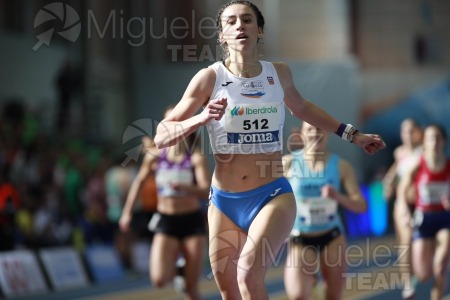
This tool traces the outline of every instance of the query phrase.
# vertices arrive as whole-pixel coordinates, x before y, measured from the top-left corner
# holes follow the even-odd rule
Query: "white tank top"
[[[284,98],[284,93],[275,68],[271,62],[261,61],[262,69],[261,75],[251,78],[242,78],[234,75],[224,66],[223,62],[217,62],[210,66],[215,70],[216,76],[215,86],[210,99],[228,98],[228,105],[225,113],[220,121],[212,120],[207,125],[212,150],[214,154],[246,154],[267,153],[281,151],[283,143],[282,135],[285,117]]]
[[[422,147],[416,147],[412,153],[408,155],[405,155],[399,159],[396,170],[399,177],[400,178],[404,176],[411,168],[413,164],[417,161],[420,156],[422,152]]]

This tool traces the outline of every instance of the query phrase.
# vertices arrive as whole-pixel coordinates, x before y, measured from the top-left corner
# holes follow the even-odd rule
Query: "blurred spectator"
[[[7,101],[2,110],[2,114],[0,120],[0,130],[1,134],[0,153],[1,155],[0,162],[3,168],[6,168],[3,171],[9,176],[10,169],[17,155],[21,148],[20,142],[21,140],[22,125],[24,114],[24,108],[20,100],[21,99],[12,99]]]
[[[42,132],[38,117],[18,100],[11,100],[1,107],[0,132],[0,251],[27,248],[35,250],[45,247],[65,246],[70,245],[82,251],[86,245],[99,243],[115,245],[125,265],[130,266],[130,247],[136,239],[137,230],[146,230],[146,226],[135,225],[128,234],[119,233],[117,226],[125,197],[136,170],[132,163],[126,167],[119,166],[122,161],[112,162],[109,150],[111,145],[93,144],[82,138],[66,140],[57,139]],[[146,214],[154,210],[156,204],[154,195],[156,188],[150,183],[142,189],[141,199],[142,205],[137,209],[136,214],[143,214],[143,219],[149,218]]]
[[[121,215],[123,204],[125,202],[126,196],[134,174],[137,171],[132,167],[121,167],[118,163],[110,167],[106,172],[105,179],[106,195],[106,199],[108,207],[108,217],[111,222],[117,223]]]
[[[64,185],[64,196],[69,212],[70,216],[75,219],[78,216],[83,213],[83,205],[81,201],[81,195],[85,181],[84,176],[86,169],[86,161],[84,155],[80,151],[71,149],[70,157],[69,158],[71,163],[68,165],[65,176]]]
[[[125,201],[130,185],[136,171],[132,165],[127,165],[125,168],[120,165],[121,161],[117,160],[106,172],[105,177],[105,184],[107,207],[107,216],[109,221],[117,227],[119,219],[121,215],[123,205]],[[122,260],[127,267],[131,266],[131,244],[136,241],[136,235],[134,231],[125,233],[118,231],[115,237],[115,245]]]
[[[20,205],[20,195],[18,190],[13,184],[9,182],[5,173],[5,169],[2,168],[0,178],[0,250],[9,250],[13,249],[15,244],[14,233],[14,216],[15,212],[19,209]]]
[[[79,217],[77,221],[77,225],[83,234],[84,243],[88,245],[97,244],[113,244],[114,242],[115,228],[114,224],[109,221],[106,214],[106,211],[99,202],[92,202],[88,207],[84,214]]]
[[[55,84],[57,90],[58,96],[58,103],[56,124],[56,128],[61,132],[65,130],[70,123],[70,108],[76,91],[81,91],[81,79],[80,72],[73,67],[69,60],[66,60],[63,64],[56,77]]]
[[[49,246],[61,246],[70,244],[73,226],[68,216],[59,200],[55,188],[50,188],[43,196],[43,204],[38,209],[34,215],[34,226],[38,242],[38,246],[42,247]]]
[[[110,165],[109,159],[103,158],[101,159],[92,159],[88,167],[93,167],[91,176],[87,181],[83,201],[85,208],[85,212],[77,219],[77,224],[83,235],[83,242],[86,244],[102,243],[113,244],[114,240],[115,228],[114,224],[108,218],[107,213],[108,209],[106,200],[105,177],[106,172]]]

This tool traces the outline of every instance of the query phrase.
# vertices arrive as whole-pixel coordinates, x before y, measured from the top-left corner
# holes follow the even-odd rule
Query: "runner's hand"
[[[328,185],[324,185],[321,189],[321,197],[325,198],[334,199],[332,200],[337,200],[338,196],[338,192],[336,191],[332,185],[326,184]]]
[[[210,120],[214,119],[218,121],[222,118],[225,112],[227,105],[227,99],[225,98],[220,98],[222,99],[218,99],[210,100],[205,107],[201,114],[203,118],[202,124],[207,124]]]
[[[357,132],[355,136],[354,141],[354,143],[364,149],[364,151],[368,154],[374,154],[379,151],[385,148],[386,148],[386,144],[380,136],[376,134],[366,134]]]
[[[128,232],[130,226],[129,226],[131,222],[131,216],[128,214],[122,214],[121,218],[119,220],[119,226],[121,231],[124,232]]]

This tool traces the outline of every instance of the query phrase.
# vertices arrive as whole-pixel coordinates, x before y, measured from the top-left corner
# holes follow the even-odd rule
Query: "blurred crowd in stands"
[[[0,252],[22,248],[35,249],[46,247],[70,245],[81,251],[88,245],[99,243],[116,245],[125,265],[129,264],[128,246],[132,239],[151,236],[145,229],[146,221],[154,208],[149,206],[138,209],[142,214],[142,218],[136,218],[135,230],[128,234],[122,233],[118,230],[117,223],[120,216],[122,204],[134,175],[135,169],[133,165],[123,167],[115,161],[115,149],[109,149],[108,145],[89,143],[82,139],[45,135],[41,129],[39,119],[29,111],[20,101],[14,100],[4,103],[1,108],[0,129]]]

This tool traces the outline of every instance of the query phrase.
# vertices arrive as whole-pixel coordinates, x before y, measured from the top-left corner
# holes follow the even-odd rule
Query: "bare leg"
[[[344,284],[344,277],[342,276],[345,271],[346,267],[345,258],[345,250],[346,244],[345,237],[341,234],[340,236],[331,241],[321,253],[321,268],[323,276],[324,282],[324,292],[326,300],[335,300],[342,299],[342,295]]]
[[[186,292],[185,299],[191,300],[195,300],[200,299],[199,284],[199,279],[201,275],[203,264],[203,260],[206,248],[206,237],[203,235],[195,235],[185,239],[183,242],[183,252],[186,262],[185,270]]]
[[[209,230],[209,255],[212,271],[220,292],[222,299],[227,300],[241,299],[237,278],[237,262],[243,246],[248,236],[227,217],[211,203],[208,210]]]
[[[404,283],[402,294],[402,297],[407,299],[413,296],[415,292],[415,284],[416,280],[412,278],[414,274],[412,267],[412,256],[411,252],[412,238],[412,233],[413,231],[410,225],[410,221],[411,219],[408,213],[408,209],[407,204],[399,201],[396,201],[393,212],[394,216],[394,221],[397,241],[399,260],[398,258],[398,263],[399,271],[401,276],[406,278],[410,281]]]
[[[254,220],[249,229],[248,238],[242,250],[238,263],[237,275],[240,293],[243,299],[255,299],[259,300],[268,299],[268,297],[264,282],[265,275],[268,269],[273,263],[278,253],[289,234],[292,228],[295,219],[296,211],[296,206],[294,198],[291,193],[286,193],[275,198],[262,208]]]
[[[434,258],[433,265],[433,273],[435,280],[434,285],[431,292],[431,299],[434,300],[442,299],[445,289],[445,285],[447,269],[449,261],[450,247],[450,230],[444,229],[438,232],[436,236],[436,245]]]
[[[315,280],[314,276],[318,273],[320,267],[319,260],[319,256],[316,249],[312,247],[303,245],[290,242],[289,245],[284,274],[284,281],[287,295],[289,299],[311,299],[312,295],[313,287]]]
[[[421,238],[414,241],[412,245],[413,257],[413,268],[415,274],[421,282],[426,282],[431,278],[432,274],[432,265],[435,246],[435,242],[434,239],[427,239]]]
[[[172,280],[175,274],[175,265],[176,257],[180,249],[179,241],[176,238],[163,234],[158,233],[154,235],[151,247],[150,258],[150,277],[155,287],[160,288],[164,286],[168,282]]]
[[[409,224],[410,218],[404,213],[408,209],[406,204],[402,203],[395,203],[394,210],[394,219],[397,242],[399,248],[399,270],[401,274],[412,274],[411,255],[412,229]]]

